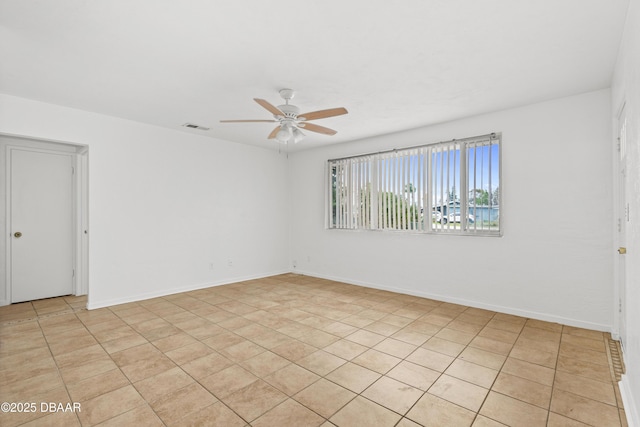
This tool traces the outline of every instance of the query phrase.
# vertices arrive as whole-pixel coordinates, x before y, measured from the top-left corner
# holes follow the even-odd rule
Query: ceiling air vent
[[[202,126],[195,124],[189,123],[185,123],[181,126],[193,129],[197,129],[199,130],[206,131],[210,130],[210,128]]]

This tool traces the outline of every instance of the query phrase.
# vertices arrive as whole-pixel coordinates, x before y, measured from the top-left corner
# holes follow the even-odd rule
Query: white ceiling
[[[629,0],[316,0],[0,0],[0,92],[247,144],[277,148],[277,142],[265,138],[274,127],[273,123],[221,124],[220,119],[271,119],[270,114],[251,99],[258,96],[277,106],[282,103],[277,90],[287,87],[298,91],[293,103],[304,112],[341,106],[348,108],[349,115],[318,120],[317,124],[339,130],[335,137],[306,132],[308,137],[294,148],[300,149],[404,130],[482,113],[609,87]],[[180,127],[185,121],[212,128],[206,132]]]

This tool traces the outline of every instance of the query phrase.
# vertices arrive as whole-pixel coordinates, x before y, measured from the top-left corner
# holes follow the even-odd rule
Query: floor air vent
[[[610,338],[606,341],[608,341],[608,352],[610,359],[610,366],[613,372],[612,373],[616,381],[620,381],[621,375],[625,373],[625,367],[621,355],[620,342]]]

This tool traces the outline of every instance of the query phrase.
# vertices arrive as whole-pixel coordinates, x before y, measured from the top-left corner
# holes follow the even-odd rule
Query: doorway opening
[[[0,269],[6,272],[0,278],[0,305],[4,305],[65,295],[87,295],[89,291],[88,276],[88,147],[76,144],[6,135],[0,135],[0,171],[5,179],[0,189],[0,203],[5,204],[0,211],[5,216],[0,223],[0,230],[5,237],[0,249]]]

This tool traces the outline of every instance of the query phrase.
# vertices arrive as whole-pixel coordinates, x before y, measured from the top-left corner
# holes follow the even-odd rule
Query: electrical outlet
[[[233,266],[233,262],[232,260],[228,260],[227,263],[228,267],[232,267]]]

